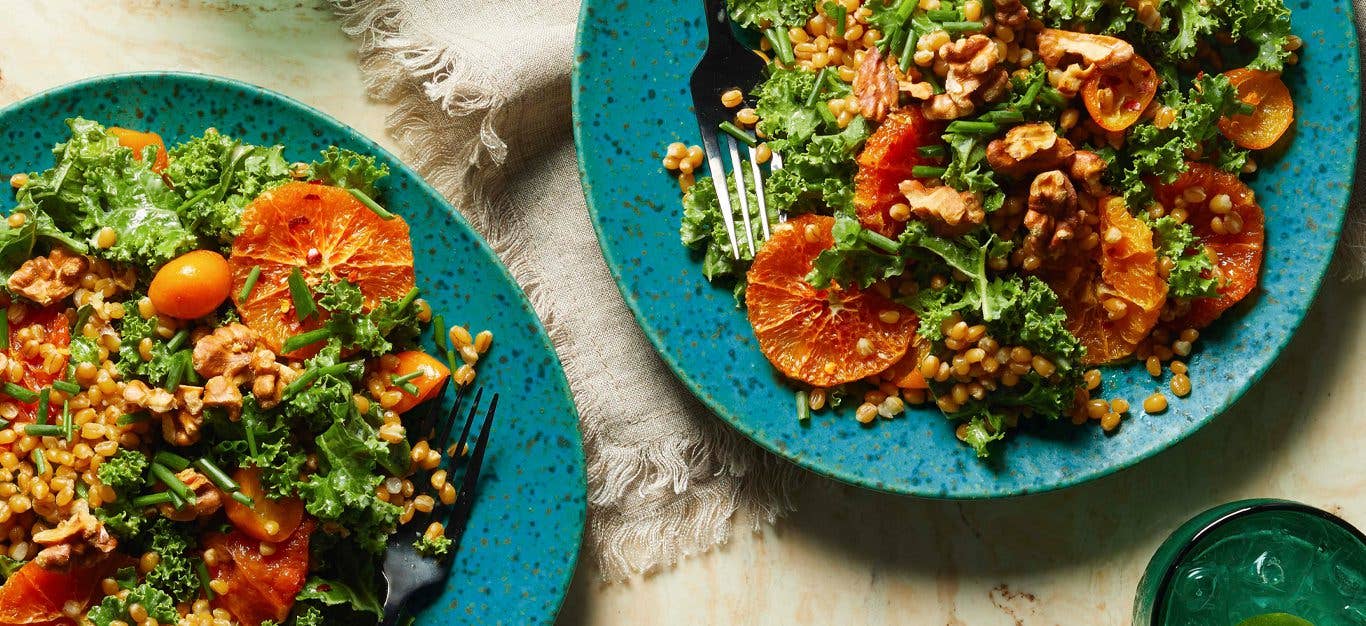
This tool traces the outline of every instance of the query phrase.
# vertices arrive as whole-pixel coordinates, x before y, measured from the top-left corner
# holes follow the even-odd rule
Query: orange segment
[[[1107,363],[1129,356],[1156,324],[1166,299],[1167,284],[1159,275],[1152,233],[1144,223],[1130,215],[1123,202],[1116,197],[1101,200],[1101,222],[1102,242],[1097,255],[1083,260],[1077,265],[1047,277],[1048,284],[1058,293],[1067,318],[1067,326],[1087,350],[1084,361],[1088,365]],[[1123,314],[1112,319],[1112,313],[1105,305],[1111,298],[1122,304]]]
[[[913,312],[873,292],[850,287],[833,286],[826,290],[817,290],[804,280],[820,252],[834,245],[831,231],[835,219],[827,216],[802,215],[779,226],[759,251],[749,271],[746,298],[748,316],[764,356],[786,376],[823,388],[853,381],[881,372],[904,357],[914,332]],[[889,309],[900,313],[896,323],[881,322],[878,314]],[[860,340],[867,340],[864,351],[859,351]]]
[[[923,156],[918,152],[919,147],[938,144],[939,125],[924,118],[918,107],[908,107],[891,113],[866,142],[857,160],[858,171],[855,177],[855,208],[860,221],[864,227],[894,238],[904,229],[904,223],[891,218],[889,210],[894,204],[906,201],[899,189],[900,183],[914,177],[912,171],[915,166],[931,163],[931,159]]]
[[[1188,213],[1187,223],[1191,224],[1194,233],[1215,256],[1220,274],[1218,298],[1197,298],[1192,300],[1189,312],[1170,323],[1174,329],[1202,328],[1216,319],[1226,310],[1248,295],[1257,286],[1265,239],[1264,213],[1256,202],[1255,193],[1236,176],[1205,164],[1189,163],[1187,171],[1170,184],[1155,187],[1155,198],[1170,210],[1177,206],[1179,197]],[[1225,213],[1216,213],[1210,206],[1219,195],[1227,195],[1232,208]],[[1197,202],[1190,202],[1185,192],[1195,188],[1203,190],[1205,198]],[[1229,232],[1229,215],[1237,215],[1237,232]],[[1220,221],[1217,229],[1215,220],[1216,216]],[[1188,197],[1200,197],[1197,192]]]
[[[1239,115],[1219,120],[1218,127],[1223,134],[1239,146],[1250,149],[1265,149],[1275,144],[1288,129],[1294,119],[1294,101],[1278,73],[1246,68],[1240,68],[1224,73],[1238,92],[1239,99],[1253,107],[1253,112],[1248,115]]]
[[[413,257],[408,226],[401,217],[383,220],[344,189],[295,181],[266,192],[247,206],[242,216],[243,233],[234,240],[230,260],[233,284],[232,296],[245,324],[262,334],[269,346],[278,352],[286,337],[321,326],[320,318],[299,322],[286,283],[294,268],[299,268],[309,285],[317,285],[326,273],[358,284],[367,308],[376,306],[383,299],[401,299],[414,285]],[[239,294],[253,268],[260,267],[260,279],[245,302]],[[293,356],[305,356],[308,349],[302,349]]]
[[[929,341],[916,334],[912,339],[912,343],[903,358],[883,372],[883,379],[891,382],[901,389],[928,389],[928,383],[920,370],[920,364],[929,353],[931,347]]]
[[[0,624],[11,625],[28,625],[70,623],[66,618],[64,608],[67,603],[84,608],[90,604],[100,580],[114,571],[117,564],[115,559],[104,559],[90,566],[66,571],[44,569],[32,561],[25,564],[0,586]]]

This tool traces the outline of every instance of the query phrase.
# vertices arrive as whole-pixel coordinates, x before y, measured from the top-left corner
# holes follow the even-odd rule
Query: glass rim
[[[1160,617],[1165,617],[1167,599],[1175,573],[1179,567],[1201,542],[1215,531],[1236,519],[1270,511],[1289,511],[1307,514],[1318,517],[1345,530],[1366,547],[1366,533],[1340,517],[1320,508],[1297,502],[1285,500],[1274,500],[1258,502],[1254,501],[1222,515],[1201,527],[1187,539],[1165,568],[1155,591],[1149,625],[1156,626]]]

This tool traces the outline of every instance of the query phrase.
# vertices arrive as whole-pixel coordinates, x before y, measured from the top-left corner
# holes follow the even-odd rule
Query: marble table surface
[[[1134,590],[1144,564],[1166,533],[1187,518],[1212,504],[1245,497],[1286,497],[1322,506],[1366,527],[1366,424],[1358,410],[1366,399],[1366,361],[1352,356],[1366,354],[1366,286],[1330,279],[1301,331],[1265,379],[1228,413],[1179,446],[1128,471],[1067,491],[1002,501],[956,503],[906,499],[869,492],[811,477],[796,495],[797,514],[755,534],[744,520],[729,543],[709,553],[685,558],[675,567],[620,584],[602,584],[589,561],[581,564],[560,619],[560,624],[771,624],[1064,625],[1116,626],[1127,624]],[[226,75],[277,90],[316,106],[392,148],[383,128],[387,107],[365,98],[353,45],[323,5],[296,1],[153,0],[0,0],[0,106],[68,81],[105,73],[157,69],[182,69]]]

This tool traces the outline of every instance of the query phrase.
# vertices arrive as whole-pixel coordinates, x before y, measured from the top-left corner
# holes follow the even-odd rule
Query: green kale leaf
[[[240,218],[245,205],[263,191],[290,179],[290,168],[283,156],[283,146],[257,146],[240,142],[209,128],[204,134],[172,147],[169,151],[170,163],[164,173],[182,199],[178,209],[185,224],[206,241],[225,248],[240,232]]]
[[[199,591],[200,583],[191,554],[191,549],[195,544],[193,534],[193,527],[176,523],[161,517],[150,527],[150,538],[146,543],[149,550],[157,553],[161,557],[156,567],[146,574],[145,583],[167,594],[176,602],[186,601],[194,597]]]
[[[1167,277],[1170,297],[1184,298],[1217,297],[1218,281],[1214,277],[1214,265],[1189,224],[1178,222],[1169,215],[1155,220],[1147,220],[1152,229],[1158,256],[1170,258],[1175,264]]]
[[[313,162],[310,166],[311,178],[332,185],[357,190],[372,198],[378,197],[376,183],[390,173],[387,165],[377,164],[377,157],[359,154],[353,151],[332,146],[321,152],[321,160]]]
[[[117,596],[106,596],[100,604],[91,608],[85,617],[97,626],[109,626],[116,621],[123,623],[136,623],[129,615],[128,607],[134,604],[140,605],[146,610],[149,617],[163,624],[176,623],[180,618],[172,597],[149,584],[143,584],[132,588],[127,597],[122,599]]]
[[[439,535],[435,537],[429,537],[424,535],[414,543],[414,547],[418,552],[431,557],[445,557],[453,545],[452,539],[444,535]]]
[[[120,336],[121,340],[116,365],[121,375],[126,379],[137,377],[145,380],[151,385],[162,385],[178,359],[177,353],[168,349],[168,342],[156,334],[156,317],[144,319],[140,315],[125,315],[121,321]],[[144,338],[152,341],[151,358],[144,361],[139,351],[139,345]],[[136,302],[136,297],[128,300]]]
[[[149,465],[149,460],[141,451],[130,449],[120,449],[116,455],[108,459],[100,465],[97,473],[101,483],[109,486],[122,493],[126,493],[146,485],[144,477]]]
[[[772,27],[788,28],[805,24],[814,11],[814,3],[810,0],[727,0],[728,12],[735,23],[743,27],[765,29]]]

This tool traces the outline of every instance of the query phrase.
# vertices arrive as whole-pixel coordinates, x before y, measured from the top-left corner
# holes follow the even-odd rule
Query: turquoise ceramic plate
[[[481,479],[480,495],[445,591],[421,614],[417,624],[552,623],[559,609],[577,561],[586,508],[584,463],[576,413],[562,369],[541,324],[520,289],[484,241],[428,184],[391,154],[347,126],[299,102],[260,88],[222,78],[182,73],[147,73],[101,77],[54,89],[0,110],[0,172],[35,171],[52,166],[51,146],[68,135],[62,119],[78,115],[113,125],[158,131],[170,144],[196,135],[211,126],[248,142],[285,145],[287,160],[311,160],[322,148],[333,144],[378,156],[393,172],[381,185],[385,205],[410,223],[417,266],[417,281],[425,297],[449,320],[491,330],[496,338],[489,359],[479,367],[478,384],[502,394],[505,405],[517,409],[499,412]]]
[[[676,139],[700,144],[686,80],[706,46],[702,2],[695,0],[586,0],[582,9],[573,86],[576,141],[587,203],[608,265],[647,336],[683,382],[719,416],[769,450],[821,474],[874,489],[932,497],[989,498],[1051,490],[1087,481],[1136,463],[1183,439],[1222,412],[1265,372],[1300,323],[1321,282],[1337,240],[1355,168],[1359,99],[1357,45],[1349,0],[1291,0],[1295,30],[1307,43],[1301,63],[1287,78],[1298,106],[1294,140],[1283,158],[1265,163],[1253,183],[1267,216],[1267,247],[1260,290],[1207,331],[1191,364],[1195,392],[1154,418],[1136,412],[1114,436],[1064,423],[1030,429],[1010,438],[992,463],[979,462],[953,438],[952,427],[931,409],[913,410],[904,418],[861,427],[852,417],[853,407],[818,414],[805,426],[794,417],[793,392],[762,357],[743,312],[736,309],[729,291],[708,285],[697,261],[679,243],[680,204],[677,183],[660,168],[663,146]],[[1105,395],[1126,397],[1133,403],[1152,393],[1155,383],[1138,365],[1105,369]]]

